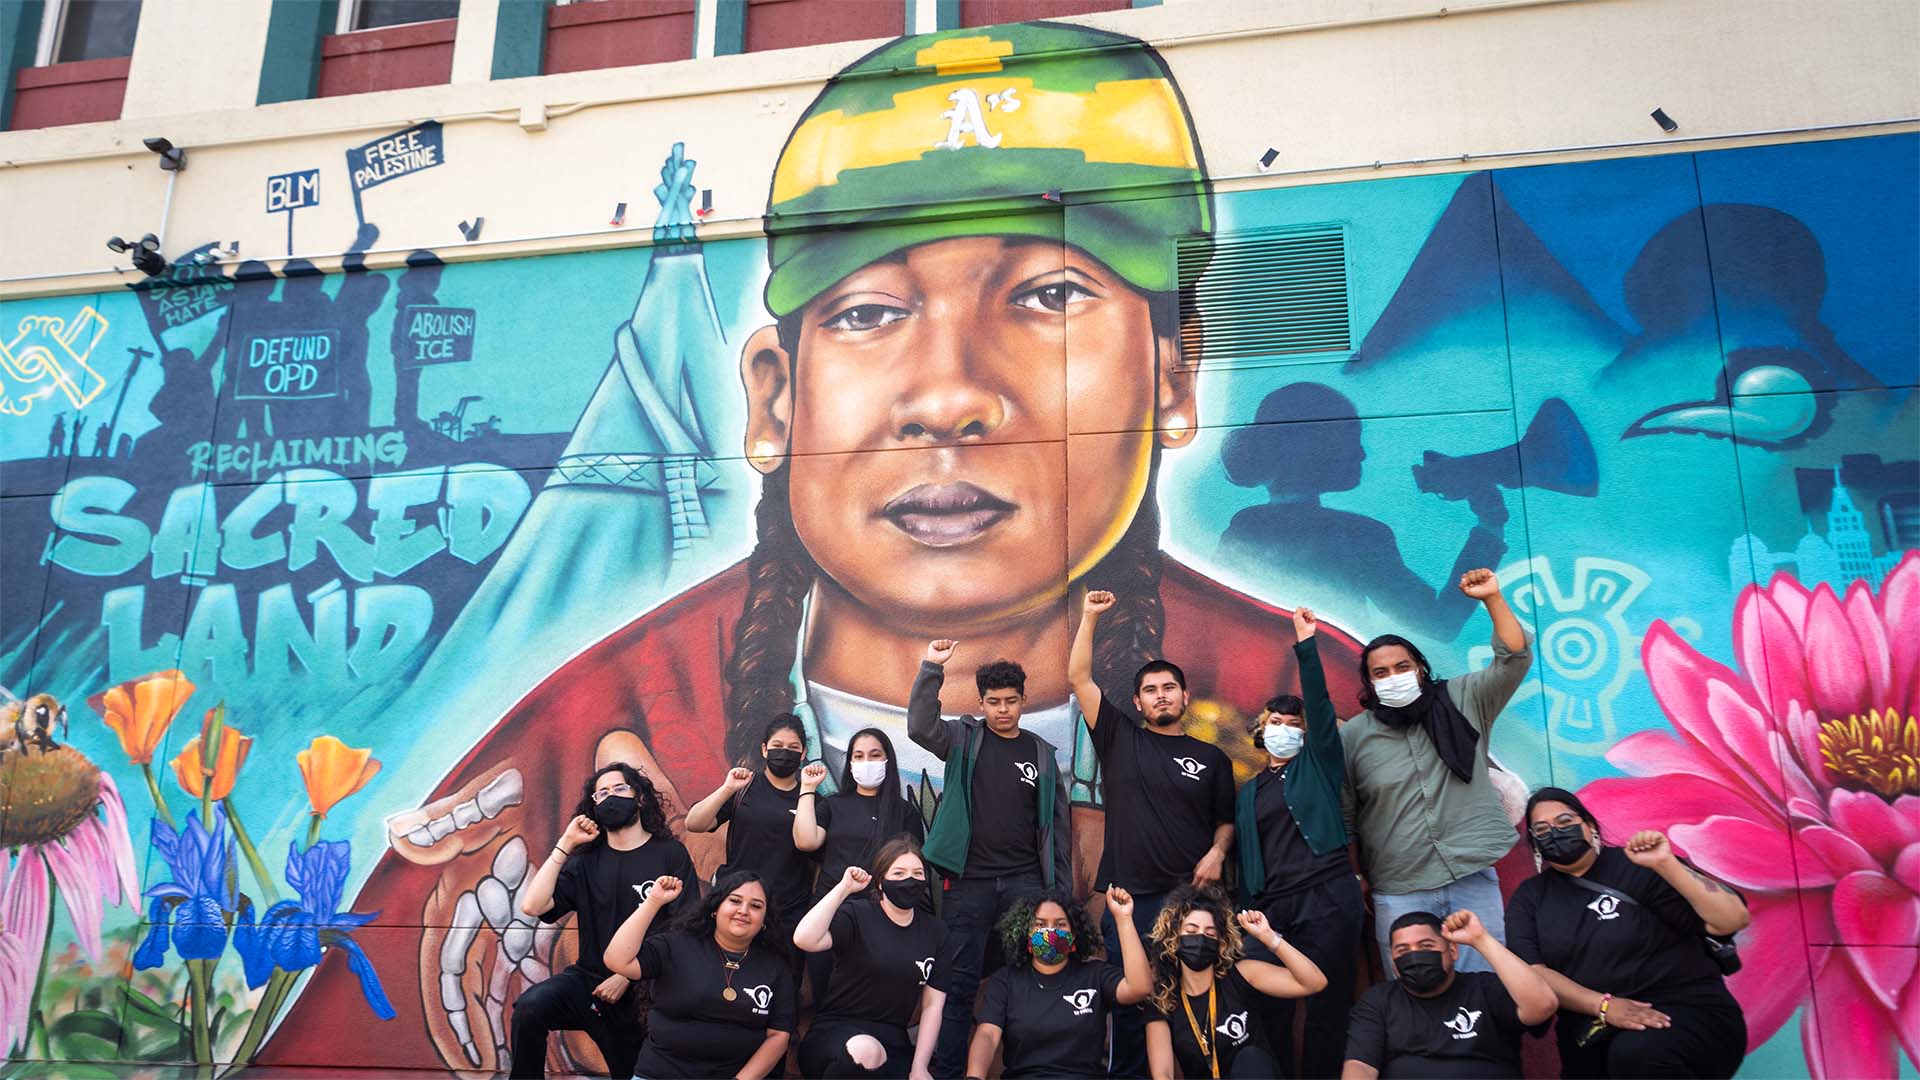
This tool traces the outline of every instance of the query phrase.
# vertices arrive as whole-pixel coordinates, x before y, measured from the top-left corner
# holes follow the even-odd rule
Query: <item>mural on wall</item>
[[[1064,680],[1074,590],[1106,587],[1122,601],[1099,628],[1097,677],[1123,699],[1142,660],[1166,654],[1188,670],[1196,727],[1251,767],[1245,721],[1292,683],[1290,607],[1322,612],[1336,699],[1354,701],[1356,639],[1398,630],[1449,669],[1482,662],[1489,626],[1448,584],[1465,568],[1493,566],[1540,644],[1536,676],[1495,731],[1505,794],[1553,781],[1591,796],[1610,836],[1654,825],[1755,904],[1742,976],[1755,1074],[1884,1075],[1912,1067],[1920,1040],[1914,913],[1920,910],[1920,673],[1920,463],[1916,137],[1887,137],[1216,195],[1173,72],[1141,42],[1058,23],[902,38],[842,71],[795,126],[769,180],[768,240],[702,241],[696,229],[698,142],[632,150],[634,186],[582,204],[651,197],[659,210],[649,247],[448,266],[431,250],[371,271],[383,184],[460,185],[459,127],[425,124],[355,147],[261,212],[286,213],[346,183],[359,213],[342,273],[193,258],[127,292],[0,306],[0,683],[10,691],[0,769],[0,1031],[11,1058],[342,1064],[480,1072],[503,1066],[514,995],[573,957],[571,931],[525,918],[513,898],[595,762],[626,759],[656,778],[676,818],[756,749],[764,718],[791,708],[830,761],[859,727],[887,727],[922,806],[938,803],[941,768],[904,738],[904,696],[927,639],[960,638],[951,679],[1004,654],[1030,671],[1029,715],[1072,769],[1081,889],[1097,859],[1104,796]],[[1216,241],[1306,224],[1338,232],[1352,348],[1235,352],[1273,303],[1182,306]],[[570,1036],[550,1048],[553,1067],[599,1068],[593,1044]],[[687,836],[703,872],[720,860],[713,835]]]

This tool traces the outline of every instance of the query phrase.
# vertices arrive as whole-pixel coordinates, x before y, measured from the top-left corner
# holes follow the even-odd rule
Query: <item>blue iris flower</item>
[[[319,964],[324,947],[342,949],[372,1011],[382,1020],[394,1018],[395,1012],[368,957],[351,936],[351,931],[372,921],[378,915],[337,911],[350,865],[350,843],[320,841],[304,852],[291,842],[285,873],[288,884],[300,897],[299,901],[285,900],[271,906],[255,921],[251,900],[241,897],[233,935],[235,949],[241,956],[248,985],[254,989],[264,984],[276,968],[294,973]]]
[[[156,817],[151,823],[151,842],[165,862],[173,880],[149,888],[144,895],[150,901],[148,934],[133,957],[136,969],[154,968],[164,963],[170,944],[182,960],[215,959],[224,951],[228,936],[227,916],[235,909],[234,851],[228,835],[224,810],[215,806],[212,831],[204,827],[197,809],[189,814],[185,831],[179,831]]]

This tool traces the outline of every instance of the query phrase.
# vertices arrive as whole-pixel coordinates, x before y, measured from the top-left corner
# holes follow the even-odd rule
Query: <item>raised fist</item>
[[[802,770],[800,775],[802,791],[815,791],[827,778],[827,768],[824,763],[816,761],[805,766]]]
[[[732,792],[737,792],[745,788],[752,780],[754,775],[753,771],[743,767],[736,767],[729,770],[723,784],[726,789]]]
[[[850,865],[845,870],[841,884],[846,887],[849,892],[857,892],[865,890],[871,881],[871,876],[868,871],[856,865]]]
[[[1292,618],[1297,640],[1305,640],[1312,637],[1317,632],[1317,618],[1310,609],[1302,607],[1294,610]]]
[[[926,661],[943,666],[950,659],[958,645],[958,641],[950,639],[939,639],[931,642],[928,646],[924,657]]]
[[[1475,913],[1466,909],[1460,909],[1447,916],[1442,923],[1442,936],[1447,940],[1457,945],[1473,945],[1485,936],[1486,930]]]
[[[1083,613],[1090,615],[1097,615],[1104,612],[1112,607],[1116,601],[1114,594],[1109,591],[1101,590],[1090,590],[1085,593],[1083,600]]]
[[[655,880],[643,903],[651,905],[657,909],[668,905],[678,898],[684,887],[681,879],[672,875],[662,875]]]
[[[1459,578],[1459,588],[1466,595],[1476,600],[1485,601],[1499,594],[1501,590],[1497,577],[1492,570],[1481,568],[1468,571]]]
[[[586,815],[577,815],[568,823],[559,844],[570,854],[581,845],[589,842],[599,835],[599,826]]]
[[[1111,886],[1106,892],[1106,904],[1108,911],[1112,913],[1116,919],[1130,919],[1134,908],[1134,900],[1126,890],[1117,886]]]

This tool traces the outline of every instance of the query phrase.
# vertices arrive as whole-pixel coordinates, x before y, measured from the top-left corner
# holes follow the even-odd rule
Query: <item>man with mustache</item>
[[[1185,676],[1178,666],[1164,660],[1148,661],[1136,674],[1133,704],[1147,722],[1143,728],[1110,703],[1093,677],[1093,643],[1097,618],[1116,603],[1111,591],[1089,590],[1083,598],[1081,619],[1069,658],[1068,673],[1080,711],[1098,753],[1108,797],[1105,840],[1095,888],[1123,887],[1132,896],[1135,927],[1144,935],[1150,931],[1169,892],[1187,882],[1198,888],[1219,882],[1232,846],[1235,787],[1231,760],[1220,748],[1186,734],[1182,725],[1189,704]],[[1110,1076],[1145,1076],[1145,1015],[1138,1010],[1115,1013]],[[1113,914],[1102,916],[1108,933],[1113,930]]]
[[[1020,726],[1054,746],[1074,804],[1075,892],[1085,894],[1103,844],[1094,745],[1069,704],[1070,591],[1088,587],[1114,596],[1091,635],[1089,679],[1124,701],[1142,664],[1164,654],[1195,657],[1186,679],[1192,693],[1246,716],[1295,671],[1288,613],[1210,581],[1160,549],[1159,456],[1191,442],[1198,428],[1197,364],[1183,358],[1201,329],[1180,307],[1172,243],[1212,233],[1212,202],[1192,123],[1166,64],[1141,41],[1087,27],[1034,23],[915,36],[887,44],[837,75],[798,123],[775,169],[768,209],[767,308],[774,320],[744,341],[745,457],[763,477],[752,554],[582,651],[511,708],[434,790],[435,801],[465,799],[508,769],[539,778],[616,757],[643,767],[677,808],[717,786],[730,766],[758,769],[760,735],[770,716],[791,711],[807,724],[809,756],[835,757],[858,729],[888,731],[910,784],[940,783],[943,761],[911,743],[898,689],[914,682],[929,636],[966,639],[969,657],[1021,656],[1030,700]],[[563,807],[535,798],[419,852],[398,840],[355,902],[425,924],[418,963],[381,966],[403,1010],[389,1055],[474,1069],[490,1062],[486,1031],[457,1039],[436,976],[482,993],[486,958],[442,955],[440,927],[512,837],[558,835]],[[356,985],[323,967],[265,1055],[272,1063],[323,1060],[325,1023],[297,1019]],[[1321,645],[1336,695],[1355,692],[1356,643],[1328,627]],[[1038,197],[1051,188],[1091,191],[1139,185],[1155,196],[1061,208]],[[686,838],[703,874],[720,861],[716,833]],[[1142,797],[1110,781],[1108,800]],[[971,681],[974,663],[945,675]]]

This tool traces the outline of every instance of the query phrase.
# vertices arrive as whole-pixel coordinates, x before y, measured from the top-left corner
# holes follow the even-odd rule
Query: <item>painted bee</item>
[[[0,763],[13,753],[49,752],[60,744],[53,738],[56,725],[62,738],[66,737],[68,727],[67,709],[50,694],[34,694],[23,702],[0,686]]]

